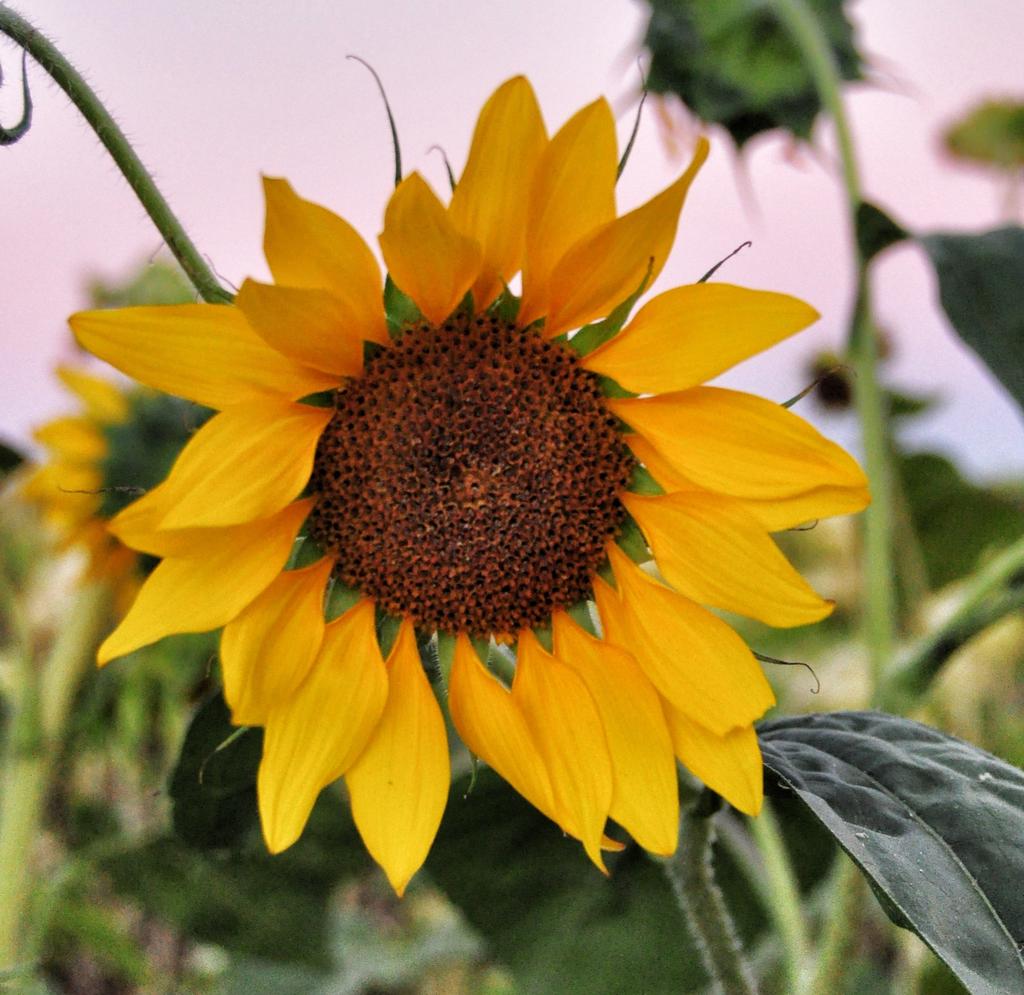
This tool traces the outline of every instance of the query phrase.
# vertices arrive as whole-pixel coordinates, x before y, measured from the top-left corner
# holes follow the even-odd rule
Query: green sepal
[[[626,398],[637,397],[637,394],[622,387],[612,378],[602,374],[598,374],[597,379],[599,388],[606,397],[619,398]]]
[[[646,288],[653,270],[654,260],[651,256],[645,275],[634,292],[622,302],[602,321],[585,326],[567,341],[569,346],[581,356],[585,356],[610,339],[621,330],[634,306]]]
[[[306,395],[299,399],[298,403],[319,408],[333,408],[335,401],[335,390],[325,390]]]
[[[520,309],[521,299],[510,290],[507,284],[504,284],[504,290],[489,308],[489,313],[500,320],[515,323]]]
[[[470,641],[481,663],[486,665],[490,652],[491,642],[489,637],[474,636],[470,636]]]
[[[438,670],[443,690],[447,696],[454,656],[456,637],[449,632],[437,631],[437,658]]]
[[[595,624],[594,607],[593,603],[589,600],[582,600],[569,607],[567,612],[574,622],[582,628],[592,636],[597,636],[597,629]]]
[[[637,564],[643,564],[648,562],[653,558],[639,527],[631,516],[627,514],[622,525],[620,533],[616,540],[618,546]]]
[[[324,551],[320,544],[307,535],[302,535],[297,538],[287,569],[300,569],[318,562],[325,556]]]
[[[402,330],[409,325],[422,320],[422,315],[412,298],[399,289],[389,274],[385,278],[383,294],[384,309],[389,333],[393,338],[398,338]]]
[[[332,578],[325,601],[325,617],[328,622],[335,620],[355,605],[361,597],[361,592],[357,589],[349,587],[336,578]]]
[[[415,634],[417,648],[423,668],[432,683],[436,683],[441,679],[439,656],[438,650],[433,631],[425,631],[417,630]]]
[[[631,493],[654,496],[666,494],[666,492],[645,467],[636,463],[628,489]]]
[[[401,624],[401,618],[390,614],[379,608],[376,611],[376,631],[378,643],[382,657],[387,658],[396,641]]]
[[[515,676],[516,658],[514,650],[510,647],[495,641],[490,644],[486,662],[488,669],[508,687],[510,687]]]
[[[551,625],[547,624],[533,627],[533,631],[537,639],[545,650],[549,653],[553,653],[553,637]]]

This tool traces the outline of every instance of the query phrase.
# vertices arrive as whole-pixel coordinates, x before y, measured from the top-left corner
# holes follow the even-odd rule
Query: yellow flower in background
[[[445,725],[420,659],[417,638],[454,639],[447,700],[455,727],[468,748],[582,845],[602,870],[608,818],[658,855],[674,851],[679,821],[675,758],[740,810],[756,814],[762,799],[761,761],[753,724],[774,701],[753,653],[711,607],[786,627],[817,621],[832,609],[789,565],[768,533],[867,504],[866,479],[850,456],[778,404],[701,383],[815,321],[815,311],[794,298],[717,283],[680,287],[653,298],[611,338],[592,327],[656,277],[670,252],[685,195],[707,153],[705,141],[681,178],[637,210],[617,216],[614,117],[603,98],[582,109],[550,139],[527,80],[517,77],[499,88],[482,109],[465,169],[447,207],[417,173],[401,181],[388,204],[379,243],[390,278],[418,311],[397,329],[384,315],[381,272],[372,251],[346,222],[277,179],[266,179],[265,251],[275,284],[246,280],[233,306],[195,305],[80,313],[70,323],[81,345],[145,384],[220,410],[188,443],[165,481],[115,517],[110,529],[127,545],[162,558],[125,618],[100,649],[101,664],[172,633],[220,628],[224,689],[235,723],[266,727],[257,789],[264,835],[274,853],[298,839],[320,790],[344,775],[359,833],[399,893],[423,862],[443,814],[450,777]],[[480,660],[487,641],[516,644],[515,675],[509,688]],[[299,536],[321,557],[298,566],[292,553]],[[326,622],[340,594],[350,608]],[[507,286],[521,272],[521,301]],[[636,565],[654,555],[658,575]]]
[[[104,464],[110,453],[107,431],[114,426],[123,425],[129,418],[129,402],[124,392],[112,383],[70,367],[60,367],[57,376],[82,404],[80,413],[54,419],[34,431],[34,437],[47,451],[47,460],[32,471],[20,489],[23,496],[39,508],[44,521],[55,531],[61,551],[80,547],[85,553],[86,561],[83,579],[108,581],[113,586],[125,611],[138,588],[133,571],[138,556],[108,532],[102,512],[104,504]]]

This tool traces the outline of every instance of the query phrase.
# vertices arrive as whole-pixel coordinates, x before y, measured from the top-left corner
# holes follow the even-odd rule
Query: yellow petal
[[[443,718],[422,666],[411,621],[404,620],[387,662],[388,698],[372,738],[346,775],[354,821],[370,854],[382,866],[399,897],[425,859],[439,827],[448,796],[450,773],[448,746]]]
[[[312,499],[296,502],[270,518],[229,528],[189,530],[190,550],[188,556],[162,561],[145,582],[127,615],[99,649],[97,661],[101,664],[172,634],[205,631],[224,625],[233,619],[265,589],[284,566],[291,552],[296,533],[314,505]]]
[[[551,819],[557,821],[551,781],[544,759],[523,714],[511,695],[481,663],[467,637],[457,637],[449,687],[449,706],[453,722],[467,748],[490,766],[532,804]]]
[[[588,855],[598,868],[607,873],[601,852],[603,832],[612,799],[612,767],[603,726],[595,704],[585,684],[572,668],[545,651],[531,631],[526,630],[520,635],[516,671],[511,694],[521,710],[543,756],[550,776],[560,823],[581,840]]]
[[[854,513],[861,510],[869,503],[870,497],[866,486],[841,487],[819,487],[799,494],[769,499],[733,498],[734,501],[771,532],[789,529],[821,518]],[[642,435],[628,435],[626,440],[637,459],[641,461],[663,489],[668,493],[705,491],[673,468]]]
[[[57,375],[64,384],[83,401],[87,415],[95,420],[106,423],[117,423],[126,419],[128,414],[128,406],[127,399],[119,388],[110,382],[69,367],[63,366],[57,368]]]
[[[779,628],[816,622],[830,614],[835,604],[819,597],[791,565],[767,533],[766,529],[736,501],[707,492],[684,492],[654,497],[622,494],[622,502],[643,531],[660,570],[677,591],[699,603],[745,615]]]
[[[214,416],[197,431],[179,455],[162,489],[169,508],[159,527],[166,529],[227,526],[269,516],[289,503],[308,484],[319,437],[333,415],[333,409],[313,407],[268,397],[260,402],[235,405]]]
[[[537,168],[530,199],[523,270],[523,295],[519,315],[520,324],[525,326],[547,313],[550,294],[549,282],[555,265],[576,241],[615,218],[615,188],[617,169],[617,149],[614,120],[608,102],[602,97],[580,110],[555,135],[544,151]]]
[[[86,417],[63,417],[51,421],[37,428],[33,433],[34,438],[64,460],[77,463],[86,463],[95,462],[103,458],[107,450],[107,445],[103,435],[94,421]]]
[[[242,310],[254,331],[276,350],[294,360],[336,376],[356,376],[363,370],[363,335],[353,316],[338,299],[326,291],[310,288],[281,287],[245,280],[236,298],[237,306]]]
[[[609,398],[606,402],[611,411],[644,436],[674,469],[703,488],[736,497],[770,499],[802,494],[819,487],[866,489],[866,480],[857,462],[803,419],[777,404],[749,394],[720,388],[698,387],[682,392],[646,398]]]
[[[546,130],[532,87],[524,77],[518,76],[501,85],[483,107],[476,126],[466,166],[451,199],[449,215],[458,230],[475,241],[482,250],[481,270],[472,287],[475,309],[484,310],[501,292],[504,285],[521,269],[525,245],[527,212],[530,190],[537,163],[546,144]]]
[[[270,710],[265,725],[263,753],[258,775],[257,789],[263,836],[271,853],[282,852],[299,838],[321,789],[347,772],[366,746],[382,714],[388,694],[388,680],[376,638],[373,604],[365,599],[327,626],[319,654],[306,678],[293,695]]]
[[[742,726],[721,735],[711,732],[701,724],[665,702],[665,712],[676,756],[696,777],[740,811],[753,816],[759,814],[763,801],[763,765],[758,740],[753,726]]]
[[[162,557],[188,555],[193,540],[202,534],[201,530],[192,529],[188,530],[160,531],[160,523],[173,506],[172,502],[167,500],[168,492],[165,481],[127,506],[110,520],[107,526],[109,532],[126,545],[134,549]]]
[[[659,393],[683,390],[700,384],[813,323],[820,315],[806,303],[784,294],[752,290],[726,284],[703,283],[675,288],[650,300],[621,332],[582,360],[588,369],[615,379],[623,388],[638,393]]]
[[[21,493],[26,499],[76,514],[89,515],[99,508],[103,497],[98,493],[103,483],[101,475],[94,465],[54,461],[36,469],[19,488]]]
[[[758,719],[774,702],[774,695],[755,659],[740,637],[723,621],[681,595],[654,580],[632,563],[614,544],[609,545],[609,554],[620,596],[608,595],[606,584],[595,581],[595,594],[608,640],[630,651],[660,694],[677,707],[718,734]]]
[[[126,374],[154,388],[217,409],[278,394],[293,399],[338,385],[335,376],[294,363],[269,346],[248,326],[240,309],[226,305],[191,304],[83,312],[71,316],[68,321],[80,345]]]
[[[260,725],[277,704],[289,698],[306,676],[320,648],[324,632],[323,602],[326,583],[333,566],[333,559],[325,558],[305,568],[281,572],[264,591],[235,618],[224,627],[220,642],[220,657],[225,695],[235,725]]]
[[[650,285],[661,271],[674,242],[679,216],[689,187],[707,156],[709,144],[701,137],[691,165],[674,184],[639,208],[598,228],[577,241],[555,265],[550,282],[550,301],[545,330],[546,335],[554,336],[606,315],[637,290],[650,266]]]
[[[612,768],[613,792],[609,814],[647,850],[662,855],[673,853],[677,843],[679,810],[677,776],[672,747],[658,694],[631,655],[610,643],[592,637],[572,621],[566,613],[558,612],[552,618],[555,655],[567,664],[585,684],[596,706],[606,735]]]
[[[340,300],[359,328],[363,337],[383,343],[388,341],[382,298],[382,280],[377,260],[358,232],[344,220],[324,207],[299,197],[286,180],[264,177],[263,182],[266,205],[264,252],[276,283],[293,287],[324,289]]]
[[[439,325],[451,314],[473,284],[480,270],[482,259],[481,249],[475,240],[460,233],[434,193],[418,173],[412,173],[396,188],[386,209],[384,227],[379,239],[384,258],[391,276],[399,288],[412,298],[429,321]]]

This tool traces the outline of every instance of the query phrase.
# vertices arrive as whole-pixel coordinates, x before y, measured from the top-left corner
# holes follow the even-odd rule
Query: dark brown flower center
[[[633,461],[604,405],[598,385],[570,349],[498,318],[461,316],[438,327],[425,323],[405,331],[400,341],[368,360],[363,374],[336,392],[336,412],[318,444],[312,484],[321,496],[311,522],[311,536],[338,556],[337,575],[393,614],[410,616],[420,625],[449,632],[510,633],[545,623],[553,609],[569,606],[590,594],[591,578],[624,514],[618,496],[628,483]]]

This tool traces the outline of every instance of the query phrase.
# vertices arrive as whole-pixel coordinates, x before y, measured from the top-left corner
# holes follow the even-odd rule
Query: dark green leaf
[[[1024,407],[1024,298],[1020,292],[1024,282],[1024,228],[1013,226],[977,235],[935,234],[920,239],[936,269],[941,303],[955,330],[980,357],[1020,406]]]
[[[870,883],[890,919],[920,936],[975,995],[997,995],[1024,990],[1024,962],[1019,949],[1024,940],[1024,846],[1024,773],[973,746],[918,723],[881,713],[849,712],[811,715],[766,722],[759,729],[769,791],[798,797],[857,864]]]
[[[116,891],[138,903],[142,908],[199,941],[217,944],[235,954],[282,963],[304,963],[328,968],[332,962],[329,938],[330,897],[339,882],[369,870],[370,862],[339,797],[324,794],[315,809],[302,839],[281,855],[269,856],[259,841],[244,852],[230,854],[193,851],[174,838],[159,839],[101,860],[100,866]]]
[[[712,4],[695,0],[648,0],[652,13],[643,42],[652,55],[647,86],[656,93],[675,93],[700,119],[725,126],[739,146],[762,132],[782,127],[800,138],[808,138],[821,105],[814,82],[785,26],[780,23],[771,5],[758,0],[721,0]],[[852,80],[861,78],[861,60],[854,43],[852,26],[844,14],[842,0],[809,0],[808,4],[826,32],[843,79]]]
[[[99,516],[110,518],[147,491],[163,481],[180,452],[192,436],[213,414],[213,410],[165,394],[134,392],[128,395],[129,417],[121,422],[107,424],[103,428],[107,452],[100,464],[104,491]]]
[[[603,995],[664,995],[703,990],[707,983],[662,869],[635,846],[606,858],[612,875],[606,880],[585,857],[579,844],[562,836],[560,831],[488,770],[481,770],[472,791],[466,796],[466,780],[456,783],[436,842],[427,863],[431,875],[489,943],[493,954],[513,969],[519,993],[599,992]],[[740,885],[736,869],[720,855],[718,872],[739,922],[740,931],[748,940],[764,919],[764,910]]]
[[[199,707],[190,725],[170,783],[174,830],[185,843],[199,849],[212,849],[239,845],[253,833],[258,822],[256,799],[256,774],[262,750],[262,729],[241,730],[231,724],[228,709],[219,691]]]
[[[901,479],[915,533],[919,542],[930,586],[938,589],[970,573],[993,548],[1001,547],[1024,533],[1024,494],[1015,495],[977,486],[963,478],[953,463],[939,454],[916,453],[900,457],[894,466]]]
[[[0,476],[5,475],[15,469],[23,463],[25,459],[24,455],[18,450],[12,446],[4,442],[0,441]]]
[[[885,249],[910,237],[908,232],[888,215],[872,203],[862,202],[858,207],[856,217],[856,237],[860,254],[865,263]]]

